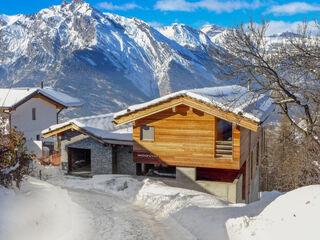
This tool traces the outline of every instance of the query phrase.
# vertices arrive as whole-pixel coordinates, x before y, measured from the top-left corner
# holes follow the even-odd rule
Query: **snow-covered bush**
[[[0,185],[6,187],[10,187],[14,182],[18,188],[22,179],[24,175],[28,173],[29,165],[31,159],[31,155],[27,154],[26,150],[24,146],[25,140],[22,132],[20,132],[14,128],[10,130],[6,130],[2,127],[0,130]]]

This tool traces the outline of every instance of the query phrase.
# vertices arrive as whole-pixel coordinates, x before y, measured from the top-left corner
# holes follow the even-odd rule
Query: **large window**
[[[232,125],[231,123],[221,119],[217,118],[217,129],[216,127],[217,135],[217,140],[220,141],[231,141],[232,139]]]
[[[141,135],[140,139],[144,141],[154,141],[154,127],[150,126],[141,126],[141,130],[140,137]]]

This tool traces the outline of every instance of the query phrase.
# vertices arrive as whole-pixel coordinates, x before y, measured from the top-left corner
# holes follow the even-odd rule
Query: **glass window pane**
[[[216,128],[217,134],[217,140],[222,141],[231,141],[232,139],[232,125],[231,123],[224,120],[220,119],[217,118],[217,130]]]

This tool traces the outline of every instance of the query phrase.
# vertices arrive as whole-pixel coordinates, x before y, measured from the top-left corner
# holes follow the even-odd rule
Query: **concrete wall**
[[[183,183],[185,187],[191,189],[212,194],[224,199],[233,203],[239,202],[243,202],[241,192],[239,194],[239,187],[242,192],[242,189],[238,186],[242,186],[242,180],[237,179],[232,183],[223,182],[209,181],[196,180],[196,168],[188,167],[176,167],[176,180],[181,183]]]
[[[34,154],[38,157],[41,157],[42,155],[42,149],[43,145],[42,141],[31,140],[27,140],[25,144],[25,146],[27,149],[29,153],[33,153]]]
[[[255,175],[254,179],[251,180],[251,183],[249,195],[249,202],[251,202],[256,201],[260,199],[260,177],[259,179],[260,174],[260,170],[257,170],[257,174]]]

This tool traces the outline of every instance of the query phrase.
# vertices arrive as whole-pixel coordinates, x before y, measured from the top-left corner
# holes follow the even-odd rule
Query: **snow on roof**
[[[209,105],[216,107],[222,110],[236,114],[248,119],[259,123],[264,121],[274,107],[271,101],[267,95],[262,95],[256,96],[256,94],[252,92],[248,92],[246,88],[236,85],[231,85],[229,86],[213,87],[194,89],[188,90],[184,90],[167,95],[150,101],[145,103],[130,106],[126,109],[115,114],[113,118],[118,118],[122,116],[127,115],[134,112],[165,102],[177,97],[186,96]]]
[[[113,122],[113,117],[114,113],[105,114],[92,116],[83,117],[72,119],[63,123],[58,124],[50,126],[49,128],[42,131],[42,135],[64,127],[70,124],[74,124],[80,128],[97,137],[104,140],[111,140],[128,141],[132,141],[132,127],[130,124],[118,127],[115,126]]]
[[[39,93],[52,100],[64,106],[65,107],[72,107],[81,106],[83,103],[83,101],[77,98],[72,97],[68,95],[58,91],[53,88],[48,87],[44,88],[0,88],[0,108],[11,108],[17,106],[29,97],[34,94],[34,95],[38,93]]]

